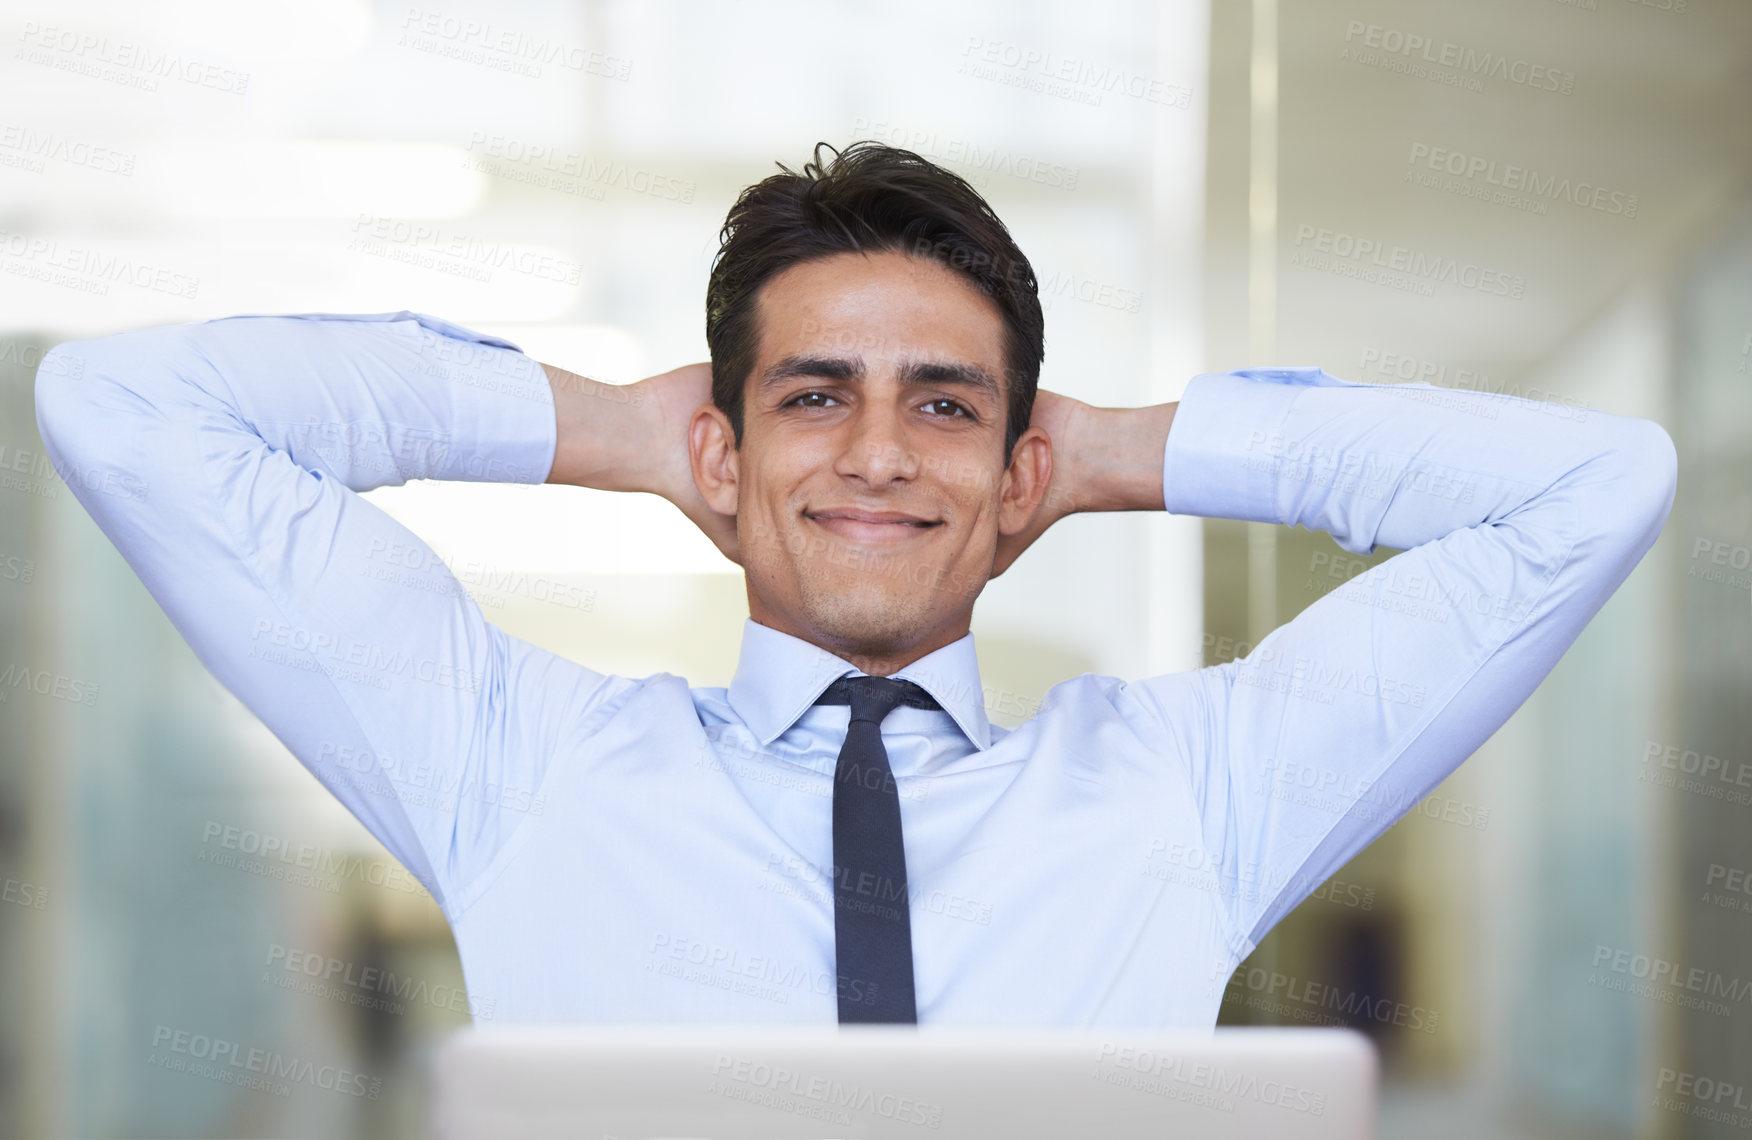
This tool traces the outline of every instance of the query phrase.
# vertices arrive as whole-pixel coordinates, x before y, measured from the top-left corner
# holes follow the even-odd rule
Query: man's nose
[[[861,408],[851,422],[844,446],[836,464],[836,470],[841,475],[860,479],[871,486],[882,486],[897,480],[911,480],[918,475],[920,457],[908,434],[900,409],[870,403]]]

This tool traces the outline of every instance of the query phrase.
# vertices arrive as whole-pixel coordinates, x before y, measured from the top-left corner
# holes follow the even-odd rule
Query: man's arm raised
[[[1319,599],[1238,661],[1118,686],[1111,699],[1130,725],[1183,773],[1201,821],[1202,865],[1219,869],[1224,888],[1215,895],[1237,961],[1286,913],[1426,795],[1487,739],[1530,694],[1656,539],[1673,501],[1677,464],[1672,441],[1655,422],[1483,393],[1345,382],[1312,367],[1201,375],[1188,384],[1162,454],[1163,506],[1176,513],[1274,523],[1326,531],[1347,551],[1366,554],[1381,545],[1405,551]]]
[[[536,808],[550,760],[583,736],[633,683],[600,674],[507,635],[484,620],[478,606],[429,546],[357,492],[418,478],[539,483],[552,471],[556,444],[555,399],[538,365],[505,343],[417,313],[368,317],[248,317],[138,331],[61,345],[46,357],[36,384],[38,424],[51,460],[207,667],[456,915],[493,856]],[[593,410],[606,418],[617,405],[601,400]]]

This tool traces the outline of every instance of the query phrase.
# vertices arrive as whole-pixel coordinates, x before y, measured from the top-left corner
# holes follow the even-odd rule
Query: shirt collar
[[[770,743],[792,726],[834,680],[846,675],[864,675],[856,666],[819,647],[746,618],[738,665],[727,692],[727,701],[764,746]],[[931,694],[976,747],[984,751],[991,746],[990,724],[987,719],[972,632],[892,674],[895,678],[913,681]]]

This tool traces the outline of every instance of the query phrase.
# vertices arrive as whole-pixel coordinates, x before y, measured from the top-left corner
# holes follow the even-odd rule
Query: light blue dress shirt
[[[42,362],[36,386],[39,427],[53,463],[205,663],[432,892],[454,929],[473,1005],[501,1021],[834,1023],[840,989],[863,1001],[864,980],[835,976],[831,781],[850,710],[811,703],[850,663],[750,621],[729,688],[692,688],[679,676],[610,677],[501,632],[421,540],[356,492],[417,478],[543,482],[557,444],[551,391],[539,365],[506,342],[406,311],[375,316],[238,317],[63,344]],[[1439,783],[1520,705],[1656,538],[1674,497],[1676,461],[1670,438],[1653,422],[1481,393],[1346,383],[1312,367],[1198,375],[1185,390],[1163,456],[1168,511],[1321,528],[1348,551],[1405,550],[1320,599],[1236,662],[1137,681],[1085,674],[1054,686],[1029,721],[1008,732],[988,722],[971,634],[898,672],[935,695],[942,710],[897,709],[883,725],[903,818],[921,1024],[1211,1027],[1228,977],[1270,927]]]

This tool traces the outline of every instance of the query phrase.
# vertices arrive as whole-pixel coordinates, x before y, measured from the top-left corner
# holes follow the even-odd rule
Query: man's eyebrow
[[[815,378],[838,381],[862,381],[867,373],[860,357],[839,357],[795,354],[780,360],[764,371],[760,385],[764,390],[794,378]],[[899,367],[900,382],[909,386],[949,385],[975,388],[995,399],[1001,399],[1002,391],[997,380],[982,366],[957,362],[909,361]]]
[[[994,399],[1001,399],[1002,393],[997,381],[984,367],[957,362],[924,362],[907,362],[900,367],[900,379],[903,384],[918,386],[947,385],[971,387],[982,391]]]
[[[864,379],[865,370],[861,358],[830,357],[805,354],[793,354],[782,359],[764,371],[760,384],[761,389],[770,388],[786,380],[802,377],[842,381],[856,381]]]

